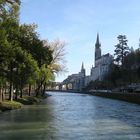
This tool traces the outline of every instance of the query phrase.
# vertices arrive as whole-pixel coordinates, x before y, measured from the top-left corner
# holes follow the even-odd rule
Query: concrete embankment
[[[72,93],[86,93],[84,92],[83,92],[75,90],[48,90],[47,88],[46,92],[65,92],[69,93],[67,92]]]
[[[99,92],[97,93],[93,92],[89,92],[89,94],[96,96],[108,98],[114,99],[121,100],[133,103],[140,104],[140,93],[121,93],[113,92],[107,93]]]

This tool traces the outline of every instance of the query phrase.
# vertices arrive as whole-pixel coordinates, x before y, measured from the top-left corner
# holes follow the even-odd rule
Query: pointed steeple
[[[97,37],[95,45],[95,61],[101,57],[101,45],[99,39],[99,34],[97,32]],[[96,66],[96,63],[95,64]]]
[[[97,33],[97,37],[95,46],[97,47],[95,48],[99,48],[101,45],[99,39],[99,33]]]
[[[85,72],[84,63],[82,61],[81,72],[83,78],[85,76]]]
[[[81,70],[85,69],[84,68],[84,63],[82,62]]]

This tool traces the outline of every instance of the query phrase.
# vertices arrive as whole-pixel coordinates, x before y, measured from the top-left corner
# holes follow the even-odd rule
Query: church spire
[[[97,37],[95,46],[97,47],[95,48],[99,48],[101,45],[99,39],[99,33],[97,33]]]
[[[82,62],[81,70],[85,69],[84,68],[84,63]]]
[[[101,45],[99,39],[99,34],[97,32],[97,37],[95,45],[95,61],[101,57]]]
[[[84,63],[82,61],[81,72],[82,76],[85,76],[85,72]]]

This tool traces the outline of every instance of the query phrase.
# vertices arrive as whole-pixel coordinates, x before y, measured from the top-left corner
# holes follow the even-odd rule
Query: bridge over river
[[[82,94],[74,93],[69,93],[65,92],[63,93],[51,92],[48,94],[53,95],[46,99],[38,105],[26,106],[20,110],[16,110],[8,112],[0,113],[0,140],[140,140],[140,106],[136,104],[129,103],[121,101],[114,100]]]

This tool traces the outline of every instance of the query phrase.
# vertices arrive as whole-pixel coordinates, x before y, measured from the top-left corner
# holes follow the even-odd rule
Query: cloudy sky
[[[67,53],[66,56],[67,63],[67,67],[69,72],[63,75],[63,74],[56,78],[56,81],[61,81],[69,75],[73,73],[78,73],[81,67],[83,61],[86,69],[86,73],[89,74],[90,69],[93,64],[94,66],[94,45],[96,40],[97,32],[99,32],[101,45],[102,45],[102,54],[109,53],[113,54],[114,49],[114,45],[117,44],[117,37],[119,34],[123,34],[127,35],[128,41],[128,45],[138,49],[138,45],[140,36],[140,0],[22,0],[20,15],[21,19],[21,23],[34,23],[38,24],[38,31],[40,35],[41,39],[47,39],[51,41],[55,39],[59,39],[64,41],[68,44],[65,49]]]

